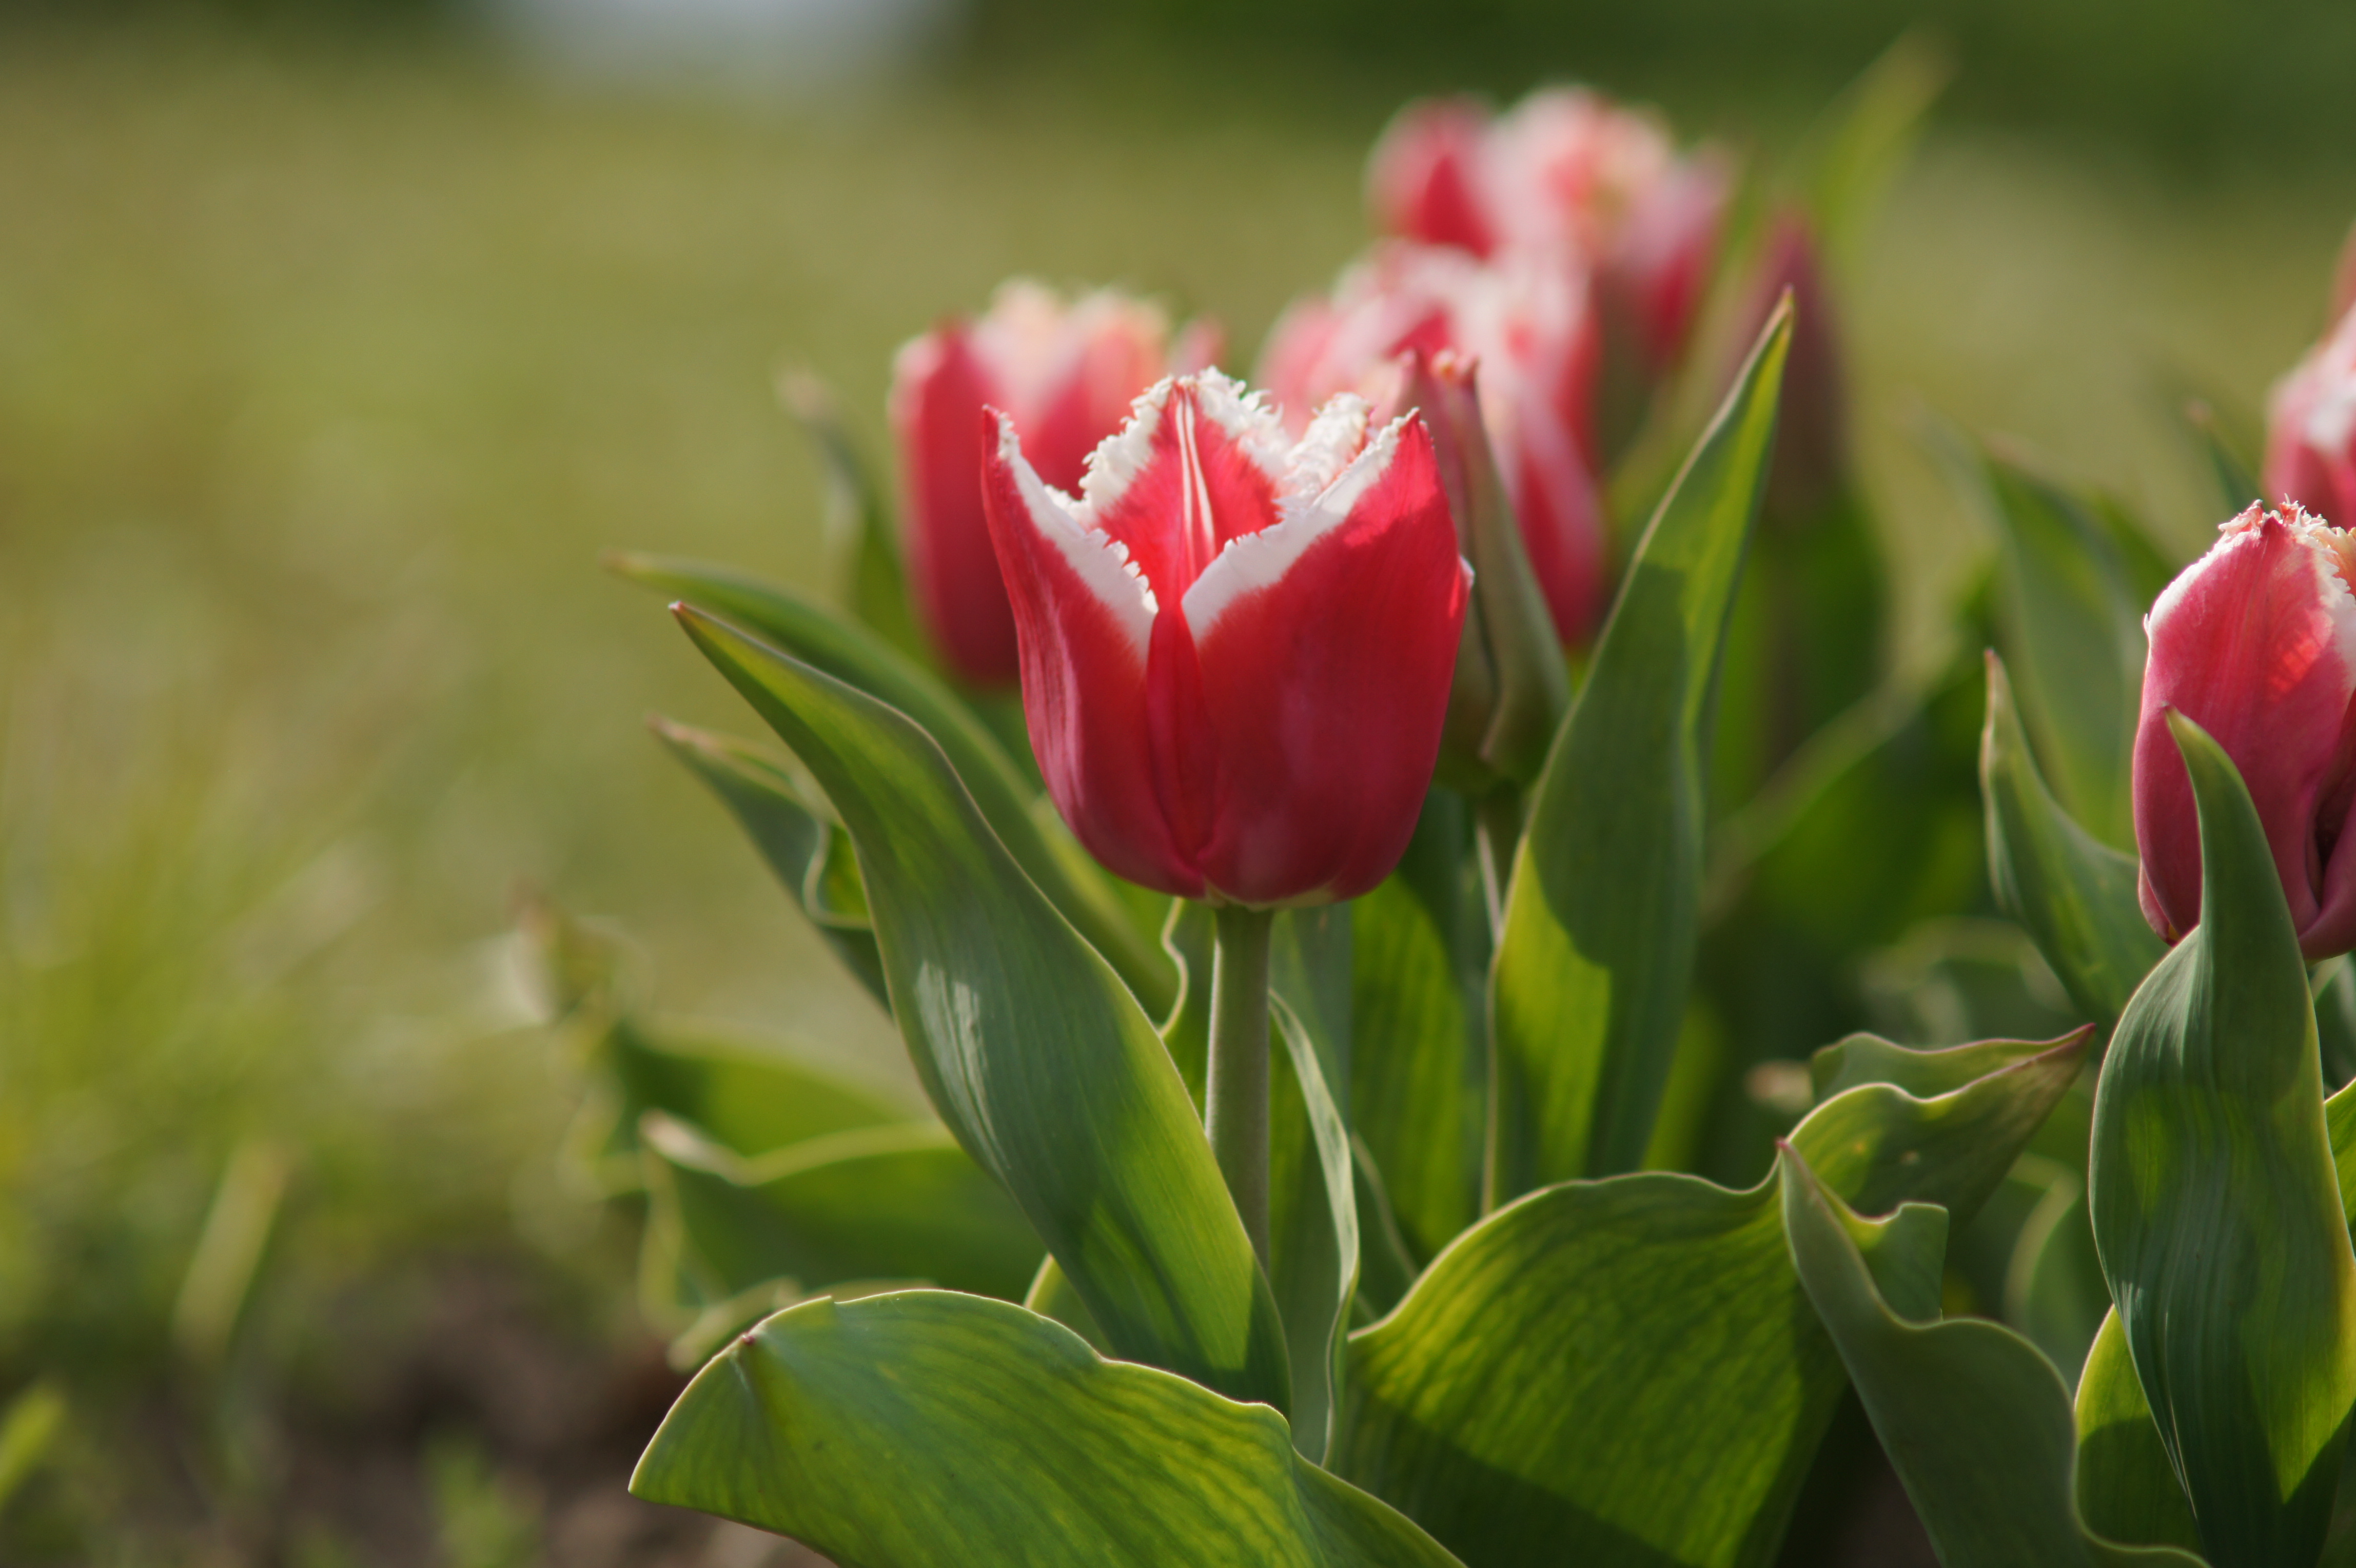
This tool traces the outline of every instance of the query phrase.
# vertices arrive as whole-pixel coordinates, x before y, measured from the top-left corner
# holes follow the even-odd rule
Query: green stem
[[[1216,908],[1206,1088],[1206,1132],[1215,1157],[1255,1250],[1264,1267],[1268,1262],[1269,1212],[1269,974],[1273,911],[1223,905]]]

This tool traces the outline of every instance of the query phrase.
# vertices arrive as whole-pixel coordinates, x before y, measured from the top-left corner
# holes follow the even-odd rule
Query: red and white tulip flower
[[[1009,413],[1046,483],[1076,486],[1088,453],[1121,425],[1132,398],[1170,372],[1205,366],[1215,350],[1215,333],[1196,325],[1173,337],[1162,310],[1113,290],[1098,291],[1071,303],[1038,284],[1015,279],[999,288],[987,313],[970,323],[954,319],[902,347],[894,362],[888,413],[899,452],[904,498],[903,549],[915,610],[950,669],[969,684],[985,687],[1012,684],[1019,673],[1013,616],[999,573],[982,506],[980,410],[991,405]]]
[[[1214,371],[1162,381],[1137,401],[1128,426],[1096,451],[1076,498],[1050,487],[1031,461],[1017,424],[1001,411],[990,415],[984,496],[1018,630],[1026,722],[1049,793],[1083,843],[1117,874],[1166,893],[1258,908],[1351,898],[1374,887],[1403,854],[1432,774],[1470,589],[1428,434],[1412,414],[1371,432],[1363,400],[1336,398],[1293,444],[1262,399]]]
[[[2185,714],[2214,738],[2241,770],[2267,836],[2304,953],[2316,961],[2356,946],[2356,533],[2331,527],[2295,507],[2276,512],[2254,505],[2222,527],[2221,541],[2169,585],[2145,620],[2149,648],[2133,760],[2133,794],[2143,911],[2156,930],[2172,943],[2200,919],[2201,866],[2197,815],[2188,775],[2164,717],[2169,708]]]
[[[2340,524],[2356,524],[2356,307],[2343,313],[2331,335],[2313,349],[2275,389],[2271,400],[2263,489],[2268,497],[2291,501]]]
[[[1711,156],[1681,156],[1660,121],[1580,88],[1536,91],[1501,117],[1472,99],[1432,100],[1411,103],[1396,117],[1369,158],[1367,195],[1376,224],[1385,232],[1491,257],[1514,249],[1567,250],[1586,259],[1596,271],[1604,308],[1626,331],[1655,377],[1674,363],[1687,341],[1715,258],[1730,184],[1724,166]]]
[[[1298,427],[1310,409],[1343,391],[1378,398],[1394,377],[1400,354],[1452,350],[1479,362],[1480,407],[1531,564],[1562,642],[1581,645],[1593,632],[1607,591],[1602,508],[1595,478],[1592,415],[1600,352],[1584,272],[1575,258],[1517,252],[1485,263],[1460,250],[1391,242],[1344,273],[1330,298],[1297,301],[1275,325],[1262,357],[1261,378]]]

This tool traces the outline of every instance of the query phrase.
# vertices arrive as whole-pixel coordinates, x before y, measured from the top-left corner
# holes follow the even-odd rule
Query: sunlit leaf
[[[1175,1369],[1223,1392],[1286,1406],[1288,1381],[1281,1326],[1267,1284],[1174,1065],[1134,995],[1029,879],[997,838],[938,746],[904,714],[692,608],[682,607],[680,618],[698,645],[762,714],[824,789],[857,847],[895,1018],[932,1102],[967,1152],[1008,1189],[1119,1353]]]
[[[1641,540],[1584,684],[1539,779],[1515,865],[1492,990],[1494,1132],[1487,1186],[1494,1203],[1552,1181],[1633,1169],[1643,1158],[1683,1016],[1692,971],[1702,875],[1707,756],[1719,650],[1773,440],[1777,392],[1791,327],[1787,307],[1772,317],[1739,381]]]
[[[1068,1330],[1013,1305],[946,1292],[911,1292],[843,1303],[811,1301],[771,1318],[702,1370],[665,1420],[631,1480],[638,1497],[714,1513],[800,1540],[838,1562],[867,1568],[964,1568],[1000,1563],[1044,1568],[1446,1568],[1454,1561],[1405,1518],[1297,1455],[1283,1419],[1264,1406],[1237,1404],[1163,1370],[1102,1359]]]
[[[911,720],[937,744],[982,816],[1025,874],[1129,983],[1148,1013],[1159,1018],[1174,1000],[1175,975],[1150,933],[1133,922],[1109,880],[1049,811],[1037,810],[1035,789],[973,713],[930,675],[864,628],[842,620],[798,596],[730,568],[659,557],[618,554],[608,563],[617,573],[743,627],[773,647],[897,711]]]
[[[1944,1214],[1924,1205],[1905,1204],[1887,1219],[1864,1222],[1821,1186],[1797,1155],[1786,1153],[1780,1204],[1794,1266],[1945,1568],[2110,1568],[2135,1563],[2194,1565],[2200,1560],[2172,1550],[2146,1551],[2115,1545],[2090,1535],[2077,1515],[2072,1487],[2075,1453],[2069,1400],[2061,1378],[2033,1346],[2001,1325],[1981,1320],[1938,1321],[1937,1278],[1945,1230]],[[1920,1285],[1912,1303],[1890,1285],[1892,1276]],[[1901,1256],[1869,1265],[1868,1248]]]
[[[2324,1112],[2315,1016],[2305,967],[2265,833],[2237,771],[2215,742],[2180,714],[2170,721],[2194,789],[2202,835],[2201,920],[2154,969],[2118,1022],[2097,1090],[2090,1178],[2094,1233],[2131,1359],[2211,1557],[2221,1568],[2313,1563],[2329,1525],[2356,1385],[2356,1270]]]
[[[1348,1422],[1333,1457],[1337,1472],[1396,1503],[1474,1568],[1567,1561],[1590,1568],[1722,1568],[1769,1563],[1844,1383],[1838,1358],[1807,1306],[1786,1248],[1774,1179],[1739,1193],[1686,1175],[1645,1174],[1548,1187],[1488,1217],[1438,1257],[1394,1314],[1352,1337]],[[1879,1213],[1911,1198],[1939,1202],[1966,1217],[1982,1202],[2075,1076],[2085,1053],[2083,1036],[1940,1097],[1920,1101],[1885,1084],[1851,1089],[1816,1108],[1792,1134],[1830,1187],[1858,1209]]]

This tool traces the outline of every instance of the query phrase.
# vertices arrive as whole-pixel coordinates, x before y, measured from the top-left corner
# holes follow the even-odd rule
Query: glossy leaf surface
[[[1820,1185],[1797,1156],[1786,1152],[1781,1206],[1794,1264],[1945,1568],[2103,1568],[2135,1563],[2194,1565],[2199,1560],[2180,1552],[2128,1549],[2090,1536],[2078,1517],[2072,1488],[2075,1449],[2068,1395],[2053,1368],[2029,1343],[2001,1325],[1974,1318],[1938,1322],[1938,1278],[1946,1227],[1940,1210],[1909,1203],[1882,1222],[1863,1221]],[[1866,1246],[1901,1255],[1869,1267]],[[1890,1285],[1892,1279],[1914,1288],[1912,1302]]]
[[[1775,314],[1737,382],[1641,541],[1584,683],[1539,780],[1515,861],[1492,988],[1494,1139],[1487,1186],[1493,1204],[1550,1182],[1633,1169],[1644,1156],[1683,1016],[1692,972],[1702,874],[1708,743],[1719,658],[1774,435],[1777,393],[1791,330],[1788,306]]]
[[[2075,1003],[2101,1021],[2114,1020],[2167,947],[2147,923],[2137,902],[2136,859],[2098,841],[2077,824],[2046,789],[2022,728],[2004,664],[1992,651],[1987,656],[1987,710],[1980,758],[1990,874],[2000,906],[2025,929]]]
[[[1475,1568],[1550,1562],[1651,1568],[1772,1563],[1790,1509],[1843,1387],[1839,1359],[1807,1306],[1787,1253],[1774,1181],[1738,1193],[1685,1175],[1647,1174],[1550,1187],[1488,1217],[1436,1260],[1394,1314],[1352,1338],[1349,1423],[1334,1458],[1337,1472],[1398,1504]],[[1912,1198],[1940,1202],[1968,1217],[2077,1074],[2083,1036],[1934,1100],[1918,1100],[1885,1084],[1853,1089],[1817,1107],[1792,1135],[1835,1192],[1876,1213]]]
[[[1043,1568],[1162,1568],[1177,1561],[1207,1568],[1446,1568],[1453,1560],[1401,1515],[1296,1455],[1284,1420],[1264,1406],[1237,1404],[1158,1369],[1103,1360],[1067,1329],[1015,1306],[944,1292],[911,1292],[841,1304],[815,1300],[772,1317],[703,1369],[675,1406],[638,1466],[631,1489],[644,1498],[706,1510],[798,1539],[838,1562],[864,1568],[959,1568],[1004,1563]]]
[[[2222,1568],[2313,1563],[2329,1520],[2351,1403],[2356,1402],[2356,1273],[2326,1123],[2312,1002],[2296,934],[2259,819],[2229,758],[2198,726],[2178,715],[2170,721],[2194,789],[2201,830],[2203,892],[2200,924],[2155,968],[2119,1021],[2097,1091],[2090,1177],[2094,1231],[2126,1347],[2211,1558]]]
[[[939,747],[903,714],[693,609],[680,610],[688,632],[818,779],[856,843],[896,1019],[932,1102],[969,1154],[1008,1189],[1120,1354],[1173,1369],[1223,1392],[1287,1405],[1286,1358],[1276,1307],[1174,1066],[1133,994],[1027,878],[988,827]]]

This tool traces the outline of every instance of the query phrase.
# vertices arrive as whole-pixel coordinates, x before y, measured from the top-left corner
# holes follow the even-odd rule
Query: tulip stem
[[[1274,911],[1221,905],[1215,909],[1215,942],[1211,993],[1211,1021],[1205,1095],[1207,1135],[1243,1224],[1263,1267],[1268,1263],[1269,1213],[1269,957]]]

